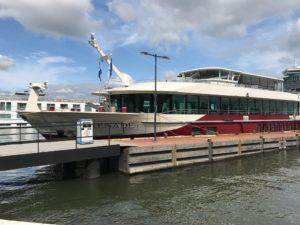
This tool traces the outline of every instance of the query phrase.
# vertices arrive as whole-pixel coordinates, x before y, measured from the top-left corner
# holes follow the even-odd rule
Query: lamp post
[[[162,56],[155,54],[153,54],[143,51],[141,54],[154,57],[155,67],[155,77],[154,94],[154,141],[156,141],[157,137],[156,131],[157,131],[157,99],[157,58],[161,58],[164,59],[169,60],[170,58],[166,56]]]

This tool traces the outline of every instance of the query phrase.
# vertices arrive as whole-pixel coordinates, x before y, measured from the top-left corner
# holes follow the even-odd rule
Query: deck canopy
[[[265,89],[274,90],[278,90],[282,91],[283,84],[283,80],[278,78],[265,76],[263,75],[248,73],[236,70],[234,70],[218,67],[208,67],[204,68],[199,68],[191,70],[183,71],[177,76],[186,79],[191,79],[194,81],[199,81],[199,82],[207,80],[220,80],[235,82],[242,86],[258,88]]]

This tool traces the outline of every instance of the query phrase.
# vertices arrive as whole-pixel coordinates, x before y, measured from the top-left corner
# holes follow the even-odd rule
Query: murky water
[[[120,173],[104,174],[101,178],[94,180],[77,179],[64,181],[59,179],[51,169],[45,167],[24,169],[5,172],[0,172],[0,218],[7,219],[64,224],[265,224],[300,224],[300,150],[255,156],[216,163],[212,165],[200,165],[132,176],[127,176]]]

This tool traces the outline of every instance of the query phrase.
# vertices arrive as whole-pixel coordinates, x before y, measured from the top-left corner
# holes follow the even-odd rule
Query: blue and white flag
[[[101,76],[102,72],[101,68],[99,68],[98,75],[98,77],[101,83]]]
[[[110,80],[112,76],[113,66],[112,62],[112,58],[111,57],[109,68],[109,80]]]

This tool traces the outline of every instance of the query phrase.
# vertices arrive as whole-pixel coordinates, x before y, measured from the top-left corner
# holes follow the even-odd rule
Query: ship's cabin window
[[[199,95],[183,95],[157,94],[157,112],[167,114],[237,114],[248,115],[257,114],[255,115],[283,114],[288,115],[299,114],[299,102],[259,99],[249,98],[227,97]],[[154,96],[150,94],[139,95],[141,94],[132,94],[128,95],[111,95],[111,106],[115,107],[117,112],[122,112],[122,107],[126,107],[126,112],[141,112],[148,113],[154,112]]]
[[[25,110],[26,106],[26,103],[17,103],[17,110]]]
[[[76,111],[81,111],[81,109],[80,104],[73,104],[73,110]]]
[[[11,114],[0,114],[0,118],[3,119],[10,119],[11,118]]]
[[[68,109],[68,104],[60,104],[60,108],[63,109]]]
[[[54,111],[55,109],[55,104],[48,103],[47,106],[47,111]]]
[[[0,111],[11,111],[11,102],[0,102]]]
[[[92,111],[92,107],[91,106],[86,104],[85,107],[85,111],[87,112],[91,112]]]

